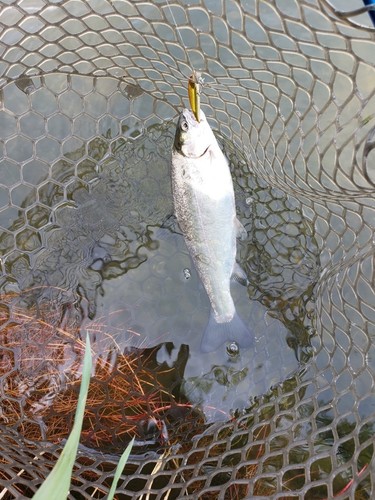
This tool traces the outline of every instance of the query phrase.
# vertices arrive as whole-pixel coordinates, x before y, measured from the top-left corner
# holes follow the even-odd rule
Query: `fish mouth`
[[[193,123],[196,121],[194,113],[190,110],[186,108],[184,108],[181,114],[183,115],[185,119],[187,119]]]
[[[207,146],[207,147],[203,152],[202,154],[194,156],[192,155],[188,155],[184,154],[182,149],[183,145],[181,145],[181,147],[179,151],[181,155],[187,158],[193,159],[197,159],[201,158],[206,154],[210,147],[211,146]]]

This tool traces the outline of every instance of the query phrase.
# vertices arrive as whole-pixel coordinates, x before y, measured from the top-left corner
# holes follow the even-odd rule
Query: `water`
[[[238,352],[225,346],[213,353],[201,354],[200,342],[209,314],[209,301],[196,273],[173,215],[169,164],[175,126],[173,121],[162,122],[153,115],[147,118],[146,109],[158,109],[158,103],[139,93],[126,93],[113,81],[60,77],[37,80],[29,99],[31,107],[52,116],[48,119],[49,133],[40,139],[30,138],[26,141],[21,164],[22,176],[15,179],[11,197],[13,210],[2,219],[5,270],[2,291],[21,293],[21,300],[13,299],[33,316],[51,308],[48,322],[66,327],[77,341],[89,330],[93,338],[99,371],[101,358],[106,364],[105,380],[124,363],[124,354],[138,358],[137,370],[146,378],[145,384],[159,384],[160,392],[155,404],[176,408],[180,416],[189,408],[192,416],[203,424],[230,419],[237,412],[246,412],[256,398],[301,369],[312,353],[310,343],[314,288],[319,270],[319,253],[312,227],[302,214],[300,202],[253,175],[244,155],[225,138],[219,138],[232,170],[239,218],[246,228],[248,237],[238,244],[238,258],[249,279],[248,288],[234,282],[232,292],[240,316],[251,325],[256,335],[256,348]],[[24,415],[42,428],[41,437],[48,437],[48,423],[61,403],[61,393],[70,398],[69,381],[79,380],[79,356],[73,347],[66,347],[58,362],[40,368],[54,370],[57,380],[43,392],[43,402],[38,401],[38,391],[29,387],[19,394],[33,395],[32,411],[25,410]],[[138,419],[136,429],[140,439],[149,440],[149,433],[160,443],[160,435],[179,433],[175,415],[146,413],[145,419]],[[105,440],[97,436],[104,419],[97,418],[95,433],[86,436],[86,444],[105,446]],[[53,95],[61,102],[76,102],[61,113],[54,104]],[[38,159],[28,158],[28,143],[39,145]],[[6,87],[11,103],[22,91],[18,86]],[[102,116],[94,127],[92,118],[100,109]],[[156,417],[157,439],[149,422]],[[15,233],[16,247],[5,246]],[[77,89],[84,87],[86,92],[81,97]],[[110,440],[112,450],[116,440],[112,434]],[[22,384],[22,374],[18,374],[18,384]],[[62,344],[67,346],[70,342],[64,337]],[[121,370],[120,379],[127,374]]]

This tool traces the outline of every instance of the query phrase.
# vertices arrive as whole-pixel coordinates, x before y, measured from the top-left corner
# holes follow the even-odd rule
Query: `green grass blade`
[[[116,468],[115,475],[108,495],[107,500],[113,500],[114,495],[116,490],[117,484],[121,474],[125,466],[132,448],[134,441],[134,437],[130,442],[122,455]]]
[[[34,500],[66,500],[69,493],[72,472],[78,448],[89,384],[91,375],[92,363],[91,348],[88,334],[86,337],[86,344],[82,374],[82,378],[77,408],[73,428],[57,462],[52,470],[42,485],[33,497]]]

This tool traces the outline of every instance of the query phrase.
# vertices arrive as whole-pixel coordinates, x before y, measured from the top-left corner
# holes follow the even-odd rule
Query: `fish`
[[[237,313],[230,290],[231,278],[247,283],[247,276],[236,261],[236,238],[246,236],[246,230],[237,218],[233,183],[228,163],[202,110],[201,109],[198,123],[193,112],[185,108],[179,116],[172,151],[171,170],[172,190],[175,216],[198,274],[208,296],[211,306],[210,316],[201,341],[201,351],[206,352],[214,351],[226,343],[236,342],[240,348],[248,348],[254,345],[255,338],[254,334]]]

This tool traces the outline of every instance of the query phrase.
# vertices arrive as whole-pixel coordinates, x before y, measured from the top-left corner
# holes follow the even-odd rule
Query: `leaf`
[[[89,384],[91,375],[92,363],[90,340],[87,334],[81,384],[74,424],[71,432],[58,460],[52,470],[36,493],[33,497],[34,500],[66,500],[69,492],[73,468],[78,448],[82,426]]]
[[[122,455],[116,468],[115,475],[108,495],[107,500],[112,500],[114,496],[116,489],[118,481],[125,466],[131,451],[134,441],[134,436],[133,438],[130,442]]]

